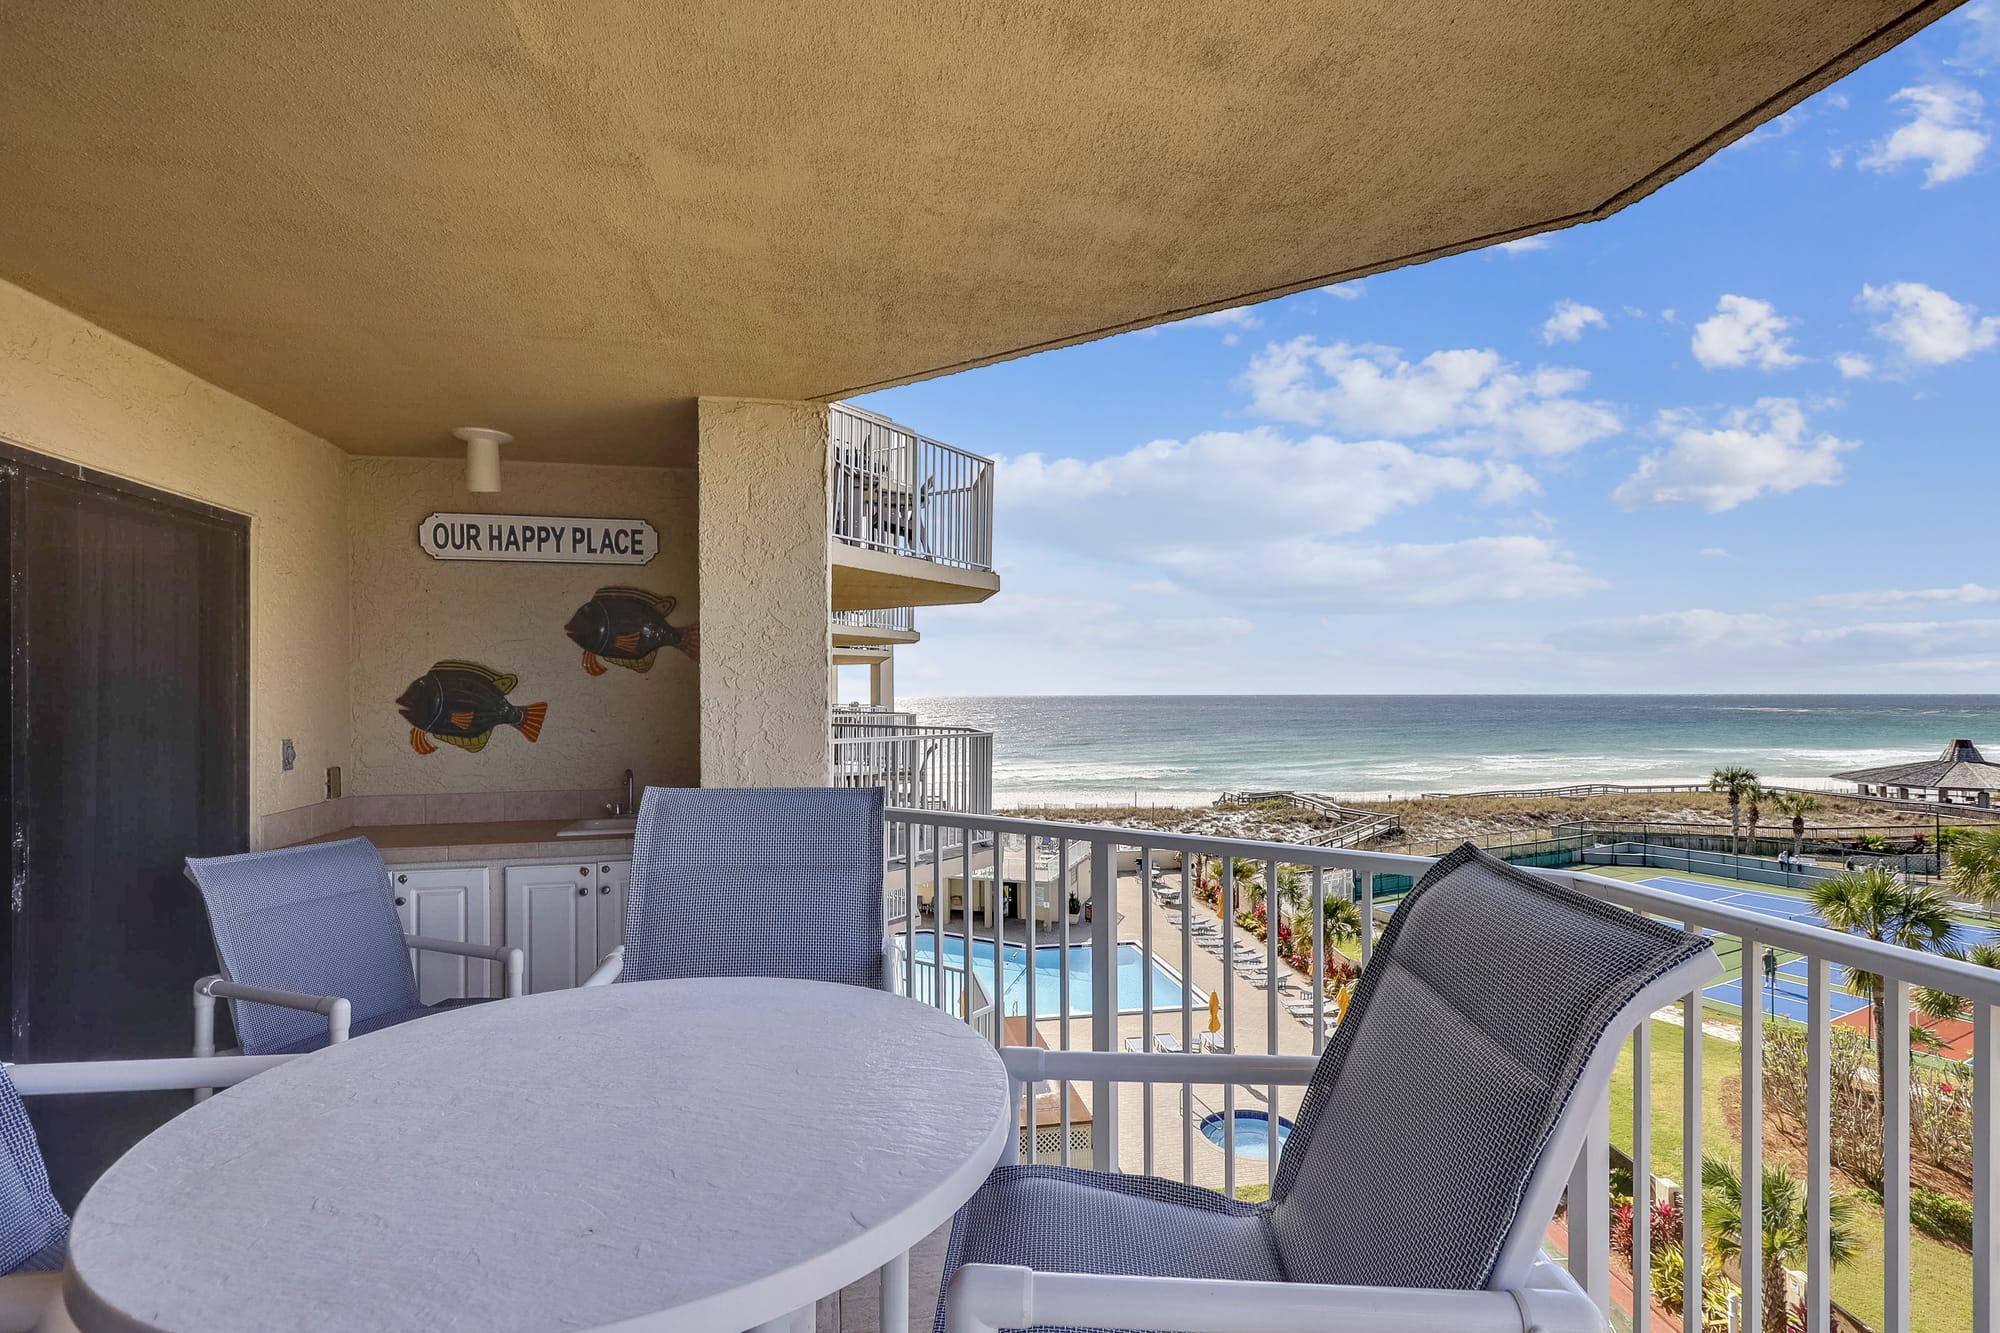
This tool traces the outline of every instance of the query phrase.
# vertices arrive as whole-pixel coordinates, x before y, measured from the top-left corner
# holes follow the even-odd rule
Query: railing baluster
[[[1807,957],[1807,1162],[1808,1244],[1806,1302],[1806,1333],[1831,1333],[1831,1066],[1829,1000],[1831,980],[1829,962],[1822,957]]]
[[[1631,1045],[1631,1073],[1633,1084],[1631,1269],[1633,1276],[1632,1333],[1648,1333],[1651,1310],[1651,1203],[1652,1199],[1651,1112],[1651,1059],[1652,1017],[1648,1014],[1636,1027]]]
[[[1194,886],[1191,854],[1183,849],[1181,854],[1182,954],[1181,972],[1182,1010],[1181,1050],[1184,1055],[1193,1055],[1192,976],[1193,933],[1192,928]],[[1183,1181],[1192,1182],[1193,1166],[1192,1083],[1183,1083],[1181,1087],[1181,1105],[1179,1118],[1182,1132],[1183,1162]]]
[[[1282,962],[1278,951],[1283,905],[1279,893],[1278,862],[1267,859],[1264,870],[1265,897],[1267,1029],[1266,1054],[1278,1054],[1278,1001]],[[1279,1111],[1276,1084],[1266,1087],[1266,1187],[1274,1186],[1278,1156]]]
[[[1690,993],[1685,1001],[1683,1104],[1682,1109],[1683,1158],[1682,1167],[1682,1252],[1684,1256],[1684,1311],[1696,1311],[1696,1323],[1703,1308],[1702,1277],[1702,1188],[1701,1175],[1703,1152],[1702,1121],[1703,1080],[1702,1075],[1704,998],[1699,990]],[[1689,929],[1700,929],[1691,921]]]
[[[1070,945],[1067,900],[1070,889],[1070,838],[1063,837],[1058,840],[1058,881],[1054,895],[1059,926],[1058,957],[1059,1049],[1070,1050]],[[1072,1166],[1070,1101],[1072,1084],[1064,1078],[1056,1086],[1059,1102],[1061,1139],[1059,1165]]]
[[[1325,916],[1325,874],[1323,868],[1316,866],[1312,869],[1311,888],[1313,912],[1312,966],[1311,970],[1312,1012],[1311,1049],[1315,1055],[1322,1053],[1325,1041],[1325,974],[1324,944],[1326,939]]]
[[[1608,1318],[1610,1307],[1609,1236],[1610,1179],[1609,1174],[1609,1097],[1601,1095],[1588,1123],[1582,1148],[1572,1169],[1567,1198],[1568,1268],[1571,1276]]]
[[[1353,876],[1360,890],[1359,911],[1361,923],[1360,944],[1362,965],[1364,969],[1372,958],[1374,939],[1374,903],[1376,874],[1354,871]]]
[[[1103,1052],[1116,1051],[1118,1044],[1119,1017],[1117,999],[1118,966],[1116,934],[1118,922],[1117,863],[1115,845],[1100,837],[1091,842],[1091,1017],[1092,1049]],[[1122,1171],[1119,1147],[1120,1085],[1101,1078],[1093,1082],[1093,1153],[1097,1170]]]
[[[991,846],[991,877],[988,884],[987,897],[994,953],[993,966],[993,987],[990,1002],[996,1048],[1004,1046],[1005,992],[1004,968],[1005,952],[1005,855],[1004,836],[996,831],[993,835]],[[1027,960],[1031,965],[1033,960],[1031,951]]]
[[[1974,1006],[1972,1068],[1973,1122],[1973,1235],[1972,1258],[1973,1282],[1973,1333],[2000,1333],[2000,1250],[2000,1087],[2000,1007],[1981,1003]]]
[[[1039,931],[1038,915],[1039,891],[1037,873],[1038,835],[1023,833],[1027,918],[1028,963],[1025,974],[1025,1041],[1031,1047],[1038,1044],[1040,1018],[1036,990]],[[1028,1090],[1025,1134],[1029,1147],[1028,1160],[1032,1165],[1036,1160],[1035,1142],[1038,1128],[1038,1100],[1032,1083]]]
[[[1763,1276],[1761,1211],[1762,1193],[1762,1010],[1755,940],[1747,935],[1741,939],[1741,1054],[1740,1285],[1745,1323],[1754,1326],[1762,1320],[1762,1280]]]
[[[1220,893],[1218,907],[1222,922],[1223,1030],[1221,1034],[1226,1052],[1234,1053],[1236,1049],[1233,1033],[1235,1020],[1234,991],[1235,860],[1233,852],[1221,857]],[[1222,1086],[1223,1108],[1224,1194],[1233,1199],[1235,1195],[1235,1147],[1234,1086],[1225,1082]]]
[[[1153,984],[1154,962],[1152,921],[1155,902],[1152,887],[1153,866],[1151,847],[1141,845],[1138,864],[1141,931],[1142,976],[1141,1051],[1151,1052],[1153,1043]],[[1142,1087],[1143,1173],[1149,1176],[1155,1175],[1154,1085],[1149,1082]]]
[[[1883,1033],[1879,1034],[1885,1064],[1883,1098],[1884,1322],[1881,1333],[1910,1333],[1909,1290],[1910,1234],[1909,1203],[1909,1064],[1910,987],[1908,981],[1885,977],[1882,983],[1884,1008]]]

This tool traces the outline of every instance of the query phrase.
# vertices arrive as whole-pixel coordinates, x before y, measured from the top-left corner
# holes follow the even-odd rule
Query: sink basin
[[[634,834],[636,826],[636,817],[627,816],[585,819],[570,824],[558,830],[556,836],[560,838],[585,837],[614,837]]]

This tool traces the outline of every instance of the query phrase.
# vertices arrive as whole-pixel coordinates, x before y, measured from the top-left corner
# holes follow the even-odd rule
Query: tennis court
[[[1645,886],[1801,924],[1824,926],[1824,922],[1801,897],[1671,876],[1660,876],[1641,881]],[[1762,982],[1758,986],[1766,1013],[1804,1023],[1808,1019],[1807,968],[1803,957],[1781,950],[1776,979]],[[1828,1008],[1830,1017],[1837,1018],[1867,1007],[1867,1001],[1845,992],[1846,971],[1842,966],[1832,963]],[[1742,1005],[1741,981],[1733,977],[1704,989],[1706,999],[1734,1007]],[[1703,933],[1718,940],[1718,951],[1733,973],[1741,967],[1741,945],[1737,938],[1712,929]],[[1956,928],[1956,941],[1962,946],[1981,940],[2000,938],[2000,932],[1959,922]],[[1761,977],[1761,963],[1754,963],[1751,975]]]

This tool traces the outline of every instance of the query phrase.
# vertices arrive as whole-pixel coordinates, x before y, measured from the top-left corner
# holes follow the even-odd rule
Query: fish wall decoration
[[[414,751],[422,756],[436,752],[430,737],[475,754],[485,748],[495,727],[512,724],[532,743],[537,740],[548,710],[545,702],[517,706],[505,697],[518,686],[518,677],[469,661],[448,660],[439,662],[412,683],[396,701],[401,715],[411,724],[410,743]]]
[[[593,677],[606,674],[606,662],[640,673],[650,672],[661,648],[675,648],[698,662],[699,636],[698,626],[675,627],[667,622],[677,603],[674,597],[632,587],[610,586],[600,587],[589,601],[579,607],[564,627],[567,635],[582,648],[582,668]]]

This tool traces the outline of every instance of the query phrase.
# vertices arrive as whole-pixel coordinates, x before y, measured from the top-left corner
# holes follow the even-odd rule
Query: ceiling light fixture
[[[454,436],[466,443],[466,488],[473,493],[496,493],[501,490],[499,456],[499,446],[511,442],[513,438],[509,433],[493,429],[476,427],[460,427],[453,431]]]

